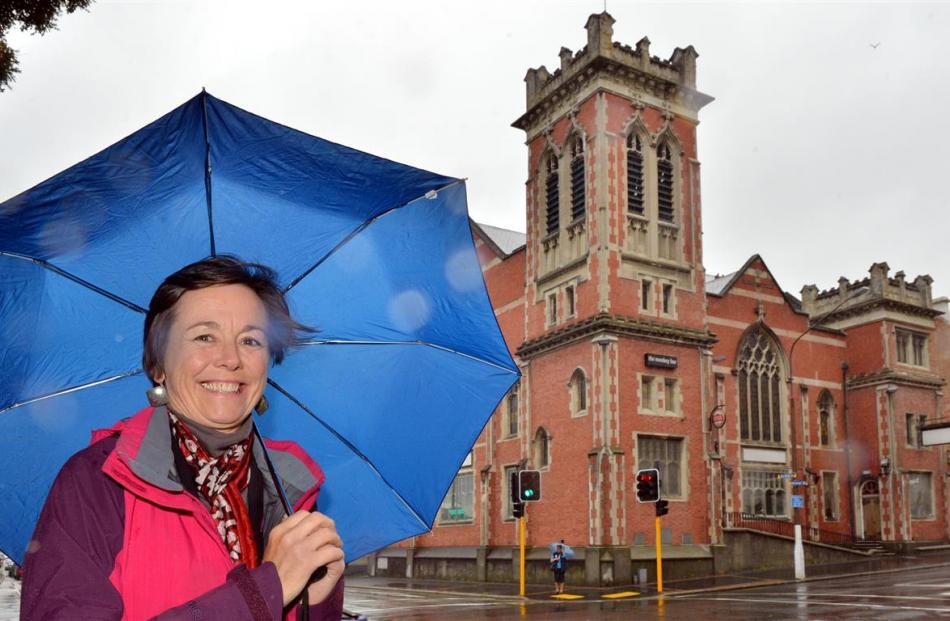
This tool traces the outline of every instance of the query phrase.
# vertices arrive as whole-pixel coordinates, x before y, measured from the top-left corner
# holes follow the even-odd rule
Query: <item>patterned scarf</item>
[[[217,458],[211,457],[195,436],[181,420],[169,410],[172,433],[186,461],[196,472],[195,482],[201,495],[210,503],[212,516],[217,525],[219,533],[233,561],[237,563],[244,562],[250,569],[257,566],[257,548],[246,504],[240,492],[248,486],[252,436],[230,446]]]

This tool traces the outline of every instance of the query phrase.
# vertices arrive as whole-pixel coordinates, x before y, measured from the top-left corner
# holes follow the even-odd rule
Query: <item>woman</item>
[[[295,512],[286,518],[264,452],[252,432],[251,410],[267,408],[263,396],[269,363],[279,363],[305,327],[293,320],[271,269],[224,255],[199,261],[169,276],[154,293],[145,322],[143,365],[156,386],[148,393],[152,406],[106,430],[93,433],[93,444],[73,456],[63,467],[51,489],[26,556],[20,619],[294,619],[293,606],[307,588],[310,620],[341,619],[344,569],[342,545],[332,520],[312,509],[324,476],[317,465],[293,442],[267,443],[267,448]]]

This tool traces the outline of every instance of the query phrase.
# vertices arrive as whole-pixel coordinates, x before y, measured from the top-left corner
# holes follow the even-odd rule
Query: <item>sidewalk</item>
[[[519,597],[519,583],[489,583],[424,579],[409,579],[347,575],[346,580],[347,586],[380,590],[388,589],[426,591],[444,594],[475,595],[507,599]],[[903,571],[918,568],[950,566],[950,552],[937,554],[882,557],[843,564],[806,567],[806,581],[817,581],[850,576]],[[675,595],[743,589],[795,582],[793,568],[744,574],[712,576],[680,580],[664,580],[664,595]],[[567,584],[566,589],[567,594],[581,596],[587,600],[598,600],[608,596],[626,593],[638,593],[627,597],[654,597],[658,595],[655,582],[644,585],[620,585],[609,587],[590,587]],[[526,599],[552,601],[553,586],[545,584],[526,584]]]

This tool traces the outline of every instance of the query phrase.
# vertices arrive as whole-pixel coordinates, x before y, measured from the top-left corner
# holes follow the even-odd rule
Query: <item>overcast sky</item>
[[[576,51],[586,43],[585,19],[604,8],[603,0],[349,1],[96,1],[89,10],[61,18],[59,30],[42,37],[10,32],[9,43],[20,52],[20,73],[11,91],[0,94],[0,200],[5,200],[118,140],[194,96],[204,85],[211,94],[262,116],[327,139],[439,173],[468,178],[469,210],[478,222],[524,231],[525,134],[509,125],[525,111],[524,73],[530,67],[556,68],[561,45]],[[705,264],[709,274],[733,272],[751,255],[760,252],[783,288],[797,295],[804,283],[833,288],[839,276],[860,279],[874,261],[887,261],[893,271],[934,276],[934,296],[950,294],[946,185],[950,172],[950,3],[648,3],[608,0],[606,9],[616,20],[613,40],[632,45],[646,34],[653,54],[667,59],[675,47],[692,44],[698,52],[698,88],[717,99],[700,112],[699,154],[702,164]]]

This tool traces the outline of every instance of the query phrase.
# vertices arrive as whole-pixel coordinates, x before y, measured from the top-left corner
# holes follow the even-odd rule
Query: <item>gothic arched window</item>
[[[819,442],[820,446],[832,446],[834,437],[833,425],[835,405],[834,401],[829,391],[823,390],[819,397],[818,403],[819,427]]]
[[[627,189],[628,211],[640,215],[644,214],[644,189],[642,140],[639,134],[632,132],[627,139]]]
[[[507,436],[518,436],[519,418],[519,409],[518,386],[517,383],[510,392],[506,400]]]
[[[569,383],[571,399],[571,415],[578,415],[584,412],[587,408],[587,384],[586,377],[582,369],[576,369],[572,375]]]
[[[546,234],[550,235],[557,232],[559,228],[559,188],[558,159],[554,153],[549,153],[545,167],[546,172],[545,187],[545,212]]]
[[[586,212],[586,187],[584,153],[584,142],[583,138],[579,136],[575,136],[571,142],[570,181],[571,179],[571,222],[576,222],[584,219]]]
[[[667,143],[661,143],[657,150],[657,172],[658,216],[661,221],[673,222],[674,218],[674,169],[671,151]]]
[[[539,427],[534,438],[534,463],[537,468],[544,468],[550,465],[550,438],[544,427]]]
[[[774,340],[760,327],[756,327],[746,334],[740,346],[737,367],[738,371],[740,430],[742,440],[770,442],[782,442],[783,401],[780,388],[784,373],[781,362],[781,354]]]

